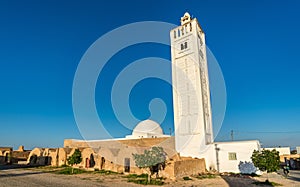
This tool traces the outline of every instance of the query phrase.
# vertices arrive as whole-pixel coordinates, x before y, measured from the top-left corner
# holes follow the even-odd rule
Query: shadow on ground
[[[256,180],[249,176],[221,176],[226,182],[230,187],[234,187],[249,186],[255,185],[254,183],[260,181]]]
[[[28,168],[35,167],[37,166],[31,166],[23,164],[7,164],[5,165],[0,165],[0,170],[6,170],[13,169],[24,168]]]
[[[0,172],[0,177],[2,178],[3,177],[12,177],[23,176],[39,174],[44,173],[41,171],[26,171],[25,173],[23,169],[23,171],[19,173],[13,172],[15,173],[7,172]],[[10,171],[9,170],[21,169],[28,168],[38,167],[37,166],[33,166],[17,164],[10,164],[6,165],[0,165],[0,171],[2,170],[2,171],[6,170]]]
[[[0,173],[0,178],[7,177],[14,177],[23,176],[32,175],[41,174],[44,172],[23,172],[21,173]]]
[[[300,182],[300,170],[290,170],[289,176],[286,178],[293,181]],[[283,176],[285,176],[282,170],[281,170],[276,173]]]

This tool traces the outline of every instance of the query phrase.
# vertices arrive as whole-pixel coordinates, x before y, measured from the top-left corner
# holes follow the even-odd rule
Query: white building
[[[254,150],[260,150],[260,145],[258,141],[223,142],[213,143],[212,117],[210,97],[210,92],[206,51],[205,35],[196,18],[192,19],[187,12],[181,19],[181,25],[175,28],[170,31],[171,44],[173,99],[175,134],[175,146],[176,150],[182,156],[188,156],[200,158],[205,158],[207,170],[216,169],[219,171],[242,172],[239,168],[240,162],[251,161],[251,156]]]
[[[291,154],[290,147],[275,147],[273,148],[265,148],[263,149],[272,151],[274,149],[279,152],[279,155],[290,155]]]

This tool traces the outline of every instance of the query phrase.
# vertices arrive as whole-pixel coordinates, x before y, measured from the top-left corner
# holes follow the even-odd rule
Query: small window
[[[190,22],[190,33],[192,30],[192,24]]]
[[[186,41],[184,47],[186,50],[187,46],[187,42]]]
[[[185,45],[181,44],[181,50],[184,50],[184,46]]]
[[[174,37],[176,40],[176,31],[174,29]]]
[[[229,152],[228,155],[229,160],[237,160],[237,157],[235,152]]]
[[[178,29],[178,37],[180,37],[180,29]]]

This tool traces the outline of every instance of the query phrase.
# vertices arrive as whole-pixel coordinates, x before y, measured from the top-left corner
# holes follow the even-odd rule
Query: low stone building
[[[13,150],[13,148],[11,147],[0,147],[0,164],[6,164],[21,163],[27,160],[29,155],[31,151],[29,150],[24,150],[24,146],[21,145],[18,150]]]
[[[0,164],[7,164],[11,162],[11,156],[13,149],[12,147],[0,147]]]
[[[31,151],[32,150],[26,150],[25,151],[24,146],[20,145],[22,146],[19,146],[18,150],[13,150],[12,153],[11,162],[14,163],[26,163],[26,161],[28,158]]]
[[[67,158],[71,156],[74,153],[75,149],[79,149],[82,156],[82,161],[80,164],[74,165],[74,167],[83,168],[89,170],[108,170],[123,173],[130,173],[141,174],[146,172],[146,171],[137,167],[134,160],[133,154],[142,154],[145,150],[149,150],[152,147],[162,147],[166,155],[166,162],[164,167],[159,171],[159,175],[165,177],[173,179],[184,176],[190,175],[194,175],[205,172],[205,160],[201,159],[182,157],[175,151],[175,140],[173,136],[163,135],[161,127],[149,120],[145,120],[142,125],[148,124],[147,128],[147,132],[143,132],[140,124],[133,130],[133,135],[126,136],[126,138],[102,140],[97,140],[89,141],[68,139],[64,140],[64,148],[36,148],[32,150],[27,161],[31,165],[44,165],[61,166],[67,164]]]

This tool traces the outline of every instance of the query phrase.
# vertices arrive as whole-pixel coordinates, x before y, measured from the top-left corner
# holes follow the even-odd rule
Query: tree
[[[267,173],[275,172],[280,169],[280,161],[279,152],[274,149],[272,151],[268,150],[264,150],[260,151],[254,150],[254,151],[251,157],[252,161],[255,166],[255,167],[259,168],[259,170],[263,171],[267,171]],[[267,179],[266,183],[268,181]]]
[[[68,160],[68,164],[72,166],[75,164],[77,164],[81,163],[82,159],[81,152],[79,149],[75,149],[74,154],[73,152],[72,156],[68,157],[67,162]],[[74,170],[73,166],[72,169],[72,175],[74,171]]]
[[[152,173],[158,173],[158,169],[159,171],[160,167],[164,167],[165,162],[166,158],[166,154],[163,149],[162,147],[153,147],[149,150],[145,150],[144,153],[145,154],[133,154],[134,159],[136,164],[139,168],[144,168],[147,170],[148,176],[148,183],[150,183]]]

